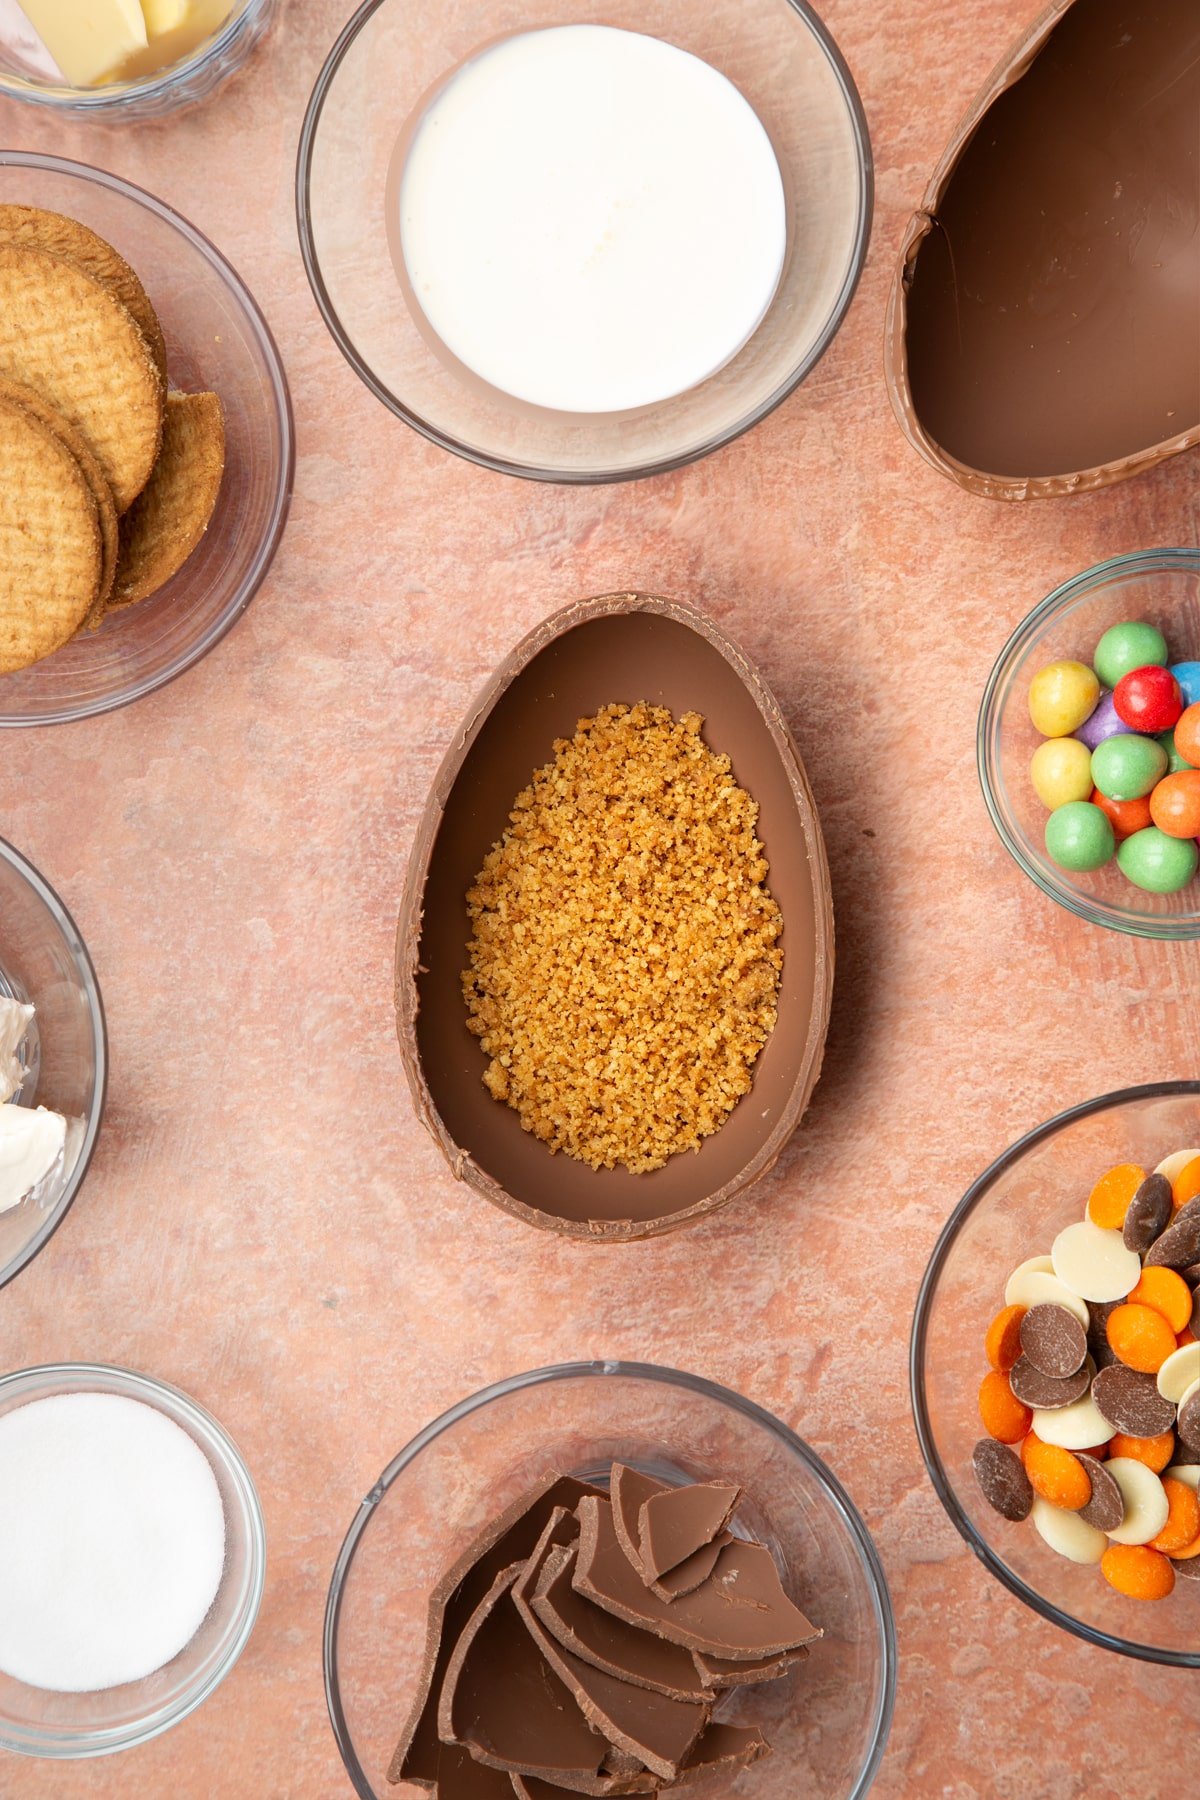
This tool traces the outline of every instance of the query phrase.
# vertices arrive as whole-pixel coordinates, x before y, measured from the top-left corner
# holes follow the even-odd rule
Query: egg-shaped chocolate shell
[[[686,605],[634,593],[576,602],[541,625],[514,649],[473,704],[438,772],[417,829],[399,919],[396,955],[396,1012],[402,1059],[417,1110],[457,1177],[489,1200],[529,1223],[580,1239],[618,1241],[653,1236],[696,1220],[743,1192],[771,1168],[801,1118],[819,1073],[830,1009],[833,969],[833,915],[826,853],[808,780],[778,703],[754,667],[709,619]],[[487,1058],[467,1026],[461,983],[471,931],[465,897],[489,849],[503,834],[514,799],[552,756],[554,738],[571,736],[579,719],[610,703],[639,701],[703,714],[705,741],[731,758],[734,777],[760,806],[758,828],[770,866],[768,885],[781,910],[783,962],[776,1026],[753,1067],[753,1087],[697,1152],[677,1155],[656,1171],[595,1170],[548,1147],[523,1129],[516,1112],[492,1098],[482,1081]]]
[[[1200,9],[1195,0],[1056,0],[989,80],[954,135],[905,234],[888,309],[886,363],[892,403],[908,439],[931,463],[971,492],[1006,501],[1068,495],[1118,482],[1200,442]]]

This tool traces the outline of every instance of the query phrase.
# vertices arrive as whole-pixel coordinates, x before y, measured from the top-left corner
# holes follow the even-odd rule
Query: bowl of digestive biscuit
[[[283,531],[292,484],[293,430],[286,379],[268,326],[237,274],[195,229],[159,201],[114,176],[55,158],[10,151],[0,153],[0,726],[38,725],[95,716],[150,693],[193,665],[226,634],[262,584]]]

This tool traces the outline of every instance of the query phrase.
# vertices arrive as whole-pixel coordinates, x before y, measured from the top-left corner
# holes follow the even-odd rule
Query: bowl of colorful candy
[[[937,1243],[918,1297],[911,1348],[912,1397],[919,1440],[931,1480],[954,1525],[991,1574],[1040,1615],[1091,1643],[1144,1660],[1200,1669],[1200,1111],[1200,1081],[1178,1081],[1115,1092],[1066,1111],[1022,1137],[978,1178],[955,1210]]]
[[[1064,583],[1037,606],[1011,636],[991,673],[980,710],[977,746],[980,781],[992,820],[1011,855],[1043,891],[1083,919],[1134,935],[1176,940],[1200,935],[1200,550],[1162,549],[1113,558]]]

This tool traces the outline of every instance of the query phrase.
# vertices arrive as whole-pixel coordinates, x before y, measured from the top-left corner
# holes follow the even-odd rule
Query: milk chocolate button
[[[1021,1403],[1033,1409],[1052,1410],[1070,1405],[1087,1393],[1090,1383],[1090,1370],[1081,1366],[1071,1377],[1059,1378],[1046,1374],[1032,1363],[1027,1355],[1022,1355],[1009,1373],[1009,1381],[1012,1393]],[[1082,1338],[1082,1328],[1072,1319]]]
[[[1196,1580],[1200,1579],[1200,1557],[1194,1557],[1189,1559],[1172,1560],[1172,1567],[1177,1578]]]
[[[1123,1242],[1128,1249],[1143,1257],[1172,1220],[1173,1204],[1171,1184],[1163,1174],[1155,1173],[1147,1177],[1136,1190],[1127,1210],[1123,1230]]]
[[[1194,1289],[1193,1302],[1193,1310],[1190,1322],[1190,1329],[1194,1335],[1200,1338],[1200,1284]]]
[[[1180,1407],[1177,1422],[1178,1436],[1191,1452],[1200,1455],[1200,1388],[1185,1399]]]
[[[1089,1352],[1097,1369],[1109,1366],[1118,1360],[1107,1339],[1107,1324],[1109,1316],[1123,1301],[1088,1303],[1089,1322],[1087,1338]]]
[[[1022,1522],[1030,1515],[1034,1498],[1031,1483],[1019,1456],[1009,1447],[990,1438],[983,1438],[976,1444],[972,1460],[977,1482],[984,1497],[995,1511],[1012,1522]]]
[[[1098,1372],[1092,1385],[1092,1398],[1098,1411],[1121,1433],[1135,1437],[1154,1437],[1170,1429],[1175,1425],[1175,1406],[1161,1396],[1154,1376],[1136,1371],[1118,1362]]]
[[[1107,1470],[1120,1489],[1124,1502],[1124,1519],[1117,1527],[1109,1530],[1107,1534],[1114,1543],[1137,1545],[1148,1543],[1161,1532],[1169,1517],[1169,1502],[1163,1483],[1155,1472],[1136,1459],[1119,1457],[1108,1460]]]
[[[1056,1276],[1067,1288],[1087,1301],[1110,1301],[1125,1298],[1136,1285],[1141,1275],[1141,1262],[1137,1255],[1126,1248],[1120,1233],[1097,1226],[1088,1219],[1066,1227],[1056,1238],[1051,1251]]]
[[[1175,1214],[1173,1221],[1151,1247],[1145,1258],[1146,1266],[1161,1266],[1181,1271],[1200,1261],[1200,1196],[1190,1201]]]
[[[1107,1533],[1120,1526],[1123,1520],[1125,1507],[1121,1489],[1104,1464],[1087,1455],[1081,1455],[1078,1460],[1084,1466],[1092,1485],[1091,1497],[1087,1505],[1080,1510],[1080,1517],[1096,1529]]]
[[[1019,1334],[1021,1348],[1025,1359],[1044,1375],[1060,1379],[1074,1376],[1083,1366],[1087,1351],[1087,1333],[1074,1314],[1062,1306],[1042,1304],[1031,1308],[1020,1323]]]

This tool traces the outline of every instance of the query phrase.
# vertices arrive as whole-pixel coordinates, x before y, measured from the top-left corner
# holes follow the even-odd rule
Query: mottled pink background
[[[877,1792],[889,1796],[1154,1796],[1194,1763],[1197,1678],[1092,1652],[1035,1618],[970,1560],[924,1477],[908,1410],[905,1355],[915,1289],[941,1223],[973,1175],[1018,1134],[1058,1108],[1116,1084],[1197,1072],[1197,952],[1089,931],[1023,881],[988,825],[974,772],[973,733],[981,685],[1009,628],[1056,583],[1107,554],[1198,539],[1196,457],[1092,498],[1020,509],[964,497],[914,455],[895,428],[880,373],[883,309],[900,229],[962,109],[1033,10],[1032,0],[834,0],[824,8],[861,86],[877,153],[877,217],[868,271],[843,331],[807,385],[755,433],[701,465],[633,487],[560,491],[490,476],[435,450],[381,409],[341,361],[311,300],[295,242],[292,168],[303,105],[348,0],[291,0],[270,43],[232,87],[204,108],[156,127],[65,129],[14,103],[0,108],[4,142],[93,160],[155,190],[209,233],[249,281],[277,334],[293,386],[300,454],[292,522],[274,571],[245,619],[208,660],[161,694],[95,723],[5,735],[2,829],[59,888],[88,938],[107,1001],[113,1067],[105,1131],[81,1199],[44,1254],[0,1299],[0,1367],[84,1357],[151,1370],[192,1392],[228,1425],[253,1466],[266,1508],[271,1564],[259,1627],[236,1672],[201,1712],[147,1748],[85,1766],[0,1763],[5,1800],[332,1800],[350,1792],[325,1718],[319,1638],[329,1570],[359,1498],[408,1436],[461,1395],[524,1367],[593,1354],[665,1360],[745,1390],[804,1434],[841,1475],[878,1540],[898,1612],[901,1671],[896,1727]],[[392,933],[408,847],[430,778],[467,701],[512,642],[569,597],[630,586],[706,606],[762,666],[792,722],[820,804],[836,886],[839,966],[826,1068],[805,1128],[757,1194],[685,1237],[601,1253],[536,1235],[460,1190],[413,1119],[393,1037]]]

